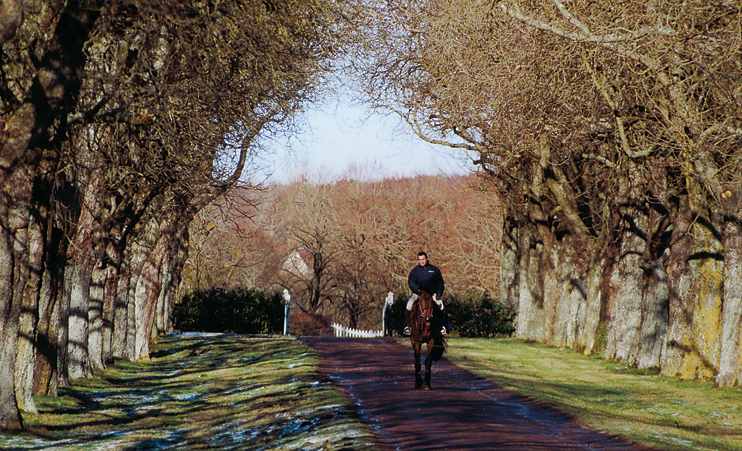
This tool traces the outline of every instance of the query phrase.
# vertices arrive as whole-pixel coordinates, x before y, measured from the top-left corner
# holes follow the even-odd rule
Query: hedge
[[[462,298],[452,296],[444,296],[444,303],[452,331],[462,337],[493,337],[513,334],[515,330],[514,322],[515,316],[515,310],[505,307],[502,303],[487,296],[476,298],[468,295]],[[401,334],[404,321],[404,312],[408,299],[408,295],[398,295],[387,314],[386,321],[388,329]]]
[[[206,288],[184,295],[179,302],[175,304],[173,315],[175,329],[181,331],[216,332],[250,334],[279,334],[283,332],[284,311],[283,298],[279,292],[266,292],[255,289],[239,288],[230,289],[216,288]]]

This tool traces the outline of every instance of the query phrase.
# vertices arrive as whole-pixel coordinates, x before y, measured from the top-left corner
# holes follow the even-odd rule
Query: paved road
[[[588,450],[635,451],[648,449],[586,428],[563,415],[497,386],[462,369],[443,359],[433,365],[431,391],[414,390],[414,374],[412,349],[391,339],[307,338],[302,341],[318,351],[321,359],[320,370],[354,401],[364,422],[374,431],[383,447],[383,451],[400,450]]]

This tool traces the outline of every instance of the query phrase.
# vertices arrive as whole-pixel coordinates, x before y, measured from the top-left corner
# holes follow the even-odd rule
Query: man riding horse
[[[410,316],[413,307],[422,289],[433,295],[433,299],[442,313],[445,314],[444,307],[442,301],[442,296],[445,286],[440,270],[435,266],[429,263],[427,253],[420,251],[417,256],[419,264],[414,267],[411,271],[408,278],[408,283],[409,287],[413,293],[406,306],[404,335],[408,335],[411,333],[410,324]],[[441,335],[447,335],[447,329],[445,325],[441,327]]]

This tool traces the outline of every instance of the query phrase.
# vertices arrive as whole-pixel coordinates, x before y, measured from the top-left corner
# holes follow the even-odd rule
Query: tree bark
[[[102,326],[102,357],[104,364],[113,362],[114,336],[114,329],[116,302],[118,290],[118,285],[121,279],[119,275],[120,265],[120,260],[107,268],[107,276],[105,281],[104,296],[105,296],[102,315],[103,319]]]
[[[503,304],[508,307],[517,307],[519,296],[519,265],[521,249],[519,245],[519,230],[513,220],[506,219],[503,224],[503,228],[500,263],[501,278],[500,287],[500,299]]]
[[[554,257],[554,261],[558,265],[556,273],[558,277],[558,296],[554,312],[554,323],[551,344],[558,347],[574,349],[578,341],[578,337],[585,325],[587,296],[585,274],[586,270],[584,258],[579,253],[571,235],[566,235],[557,247]]]
[[[520,240],[519,282],[518,314],[516,324],[516,337],[527,340],[543,341],[544,336],[543,323],[543,310],[544,306],[543,287],[540,268],[541,264],[543,244],[537,242],[528,230],[522,228]]]
[[[584,354],[591,355],[596,349],[596,334],[601,323],[601,313],[604,312],[604,296],[601,288],[603,283],[604,273],[608,260],[603,257],[600,258],[592,257],[588,264],[586,287],[587,285],[584,327],[581,334],[578,335],[578,344],[584,345]]]
[[[669,291],[669,324],[666,349],[663,354],[661,374],[665,376],[678,376],[684,379],[713,378],[717,374],[720,342],[722,297],[722,274],[721,247],[711,222],[692,207],[698,204],[689,197],[680,198],[677,219],[674,224],[670,246],[670,253],[667,271]]]
[[[116,284],[114,294],[112,331],[111,350],[111,354],[114,359],[127,359],[126,347],[129,323],[129,306],[128,297],[130,282],[130,267],[125,261],[122,265],[122,271],[118,276],[118,280]]]
[[[2,147],[0,154],[0,224],[0,429],[20,429],[22,421],[16,397],[16,359],[23,298],[29,274],[27,249],[28,245],[27,238],[33,187],[34,171],[33,163],[37,160],[35,152],[28,150],[31,134],[36,121],[36,109],[30,104],[22,104],[5,122],[5,133],[0,134],[0,143]]]
[[[41,284],[38,299],[38,321],[35,328],[34,394],[41,396],[56,396],[59,384],[57,355],[59,338],[60,308],[60,299],[62,292],[63,257],[66,253],[66,240],[62,235],[62,231],[56,226],[57,216],[56,205],[53,199],[49,198],[45,207],[46,215],[41,217],[45,220],[43,241],[44,249],[41,277]],[[59,154],[55,154],[53,161],[49,158],[46,172],[50,176],[45,180],[46,186],[55,186]]]
[[[156,328],[153,332],[159,334],[173,333],[172,311],[178,291],[178,287],[180,283],[180,274],[187,260],[188,254],[188,229],[187,225],[182,225],[180,231],[176,236],[169,251],[169,257],[163,267],[163,285],[158,303],[158,318]]]
[[[38,321],[40,288],[43,271],[44,243],[45,237],[40,224],[36,220],[31,220],[25,233],[27,245],[27,267],[26,284],[23,295],[22,308],[19,325],[19,340],[16,358],[16,393],[19,409],[26,412],[38,413],[33,397],[34,391],[34,372],[37,346],[36,329]]]
[[[92,374],[88,349],[89,324],[88,319],[91,272],[88,259],[84,257],[69,262],[65,271],[65,283],[70,289],[65,291],[69,296],[67,364],[67,374],[70,379],[86,378]]]
[[[105,367],[104,344],[104,325],[105,321],[104,312],[104,307],[106,296],[106,280],[107,270],[103,266],[103,262],[98,262],[91,273],[90,295],[89,299],[88,318],[89,329],[88,336],[88,353],[90,364],[92,370],[102,369]]]
[[[621,242],[620,253],[610,280],[612,294],[608,335],[605,353],[606,358],[635,363],[641,338],[640,333],[642,322],[643,266],[644,262],[642,256],[645,251],[646,244],[643,238],[628,230],[623,233]]]
[[[59,275],[53,277],[52,273],[57,271],[56,265],[50,265],[51,260],[47,258],[47,265],[44,272],[41,292],[39,300],[39,320],[36,330],[36,359],[34,369],[34,394],[41,396],[56,396],[59,385],[57,358],[57,352],[59,340],[60,306],[61,293],[58,286],[62,279]]]
[[[742,340],[740,339],[742,311],[742,226],[739,219],[734,220],[727,220],[724,225],[722,242],[724,250],[724,283],[721,334],[721,339],[719,371],[715,381],[718,386],[726,387],[742,384]]]
[[[7,430],[21,429],[21,418],[15,395],[15,374],[16,346],[18,339],[18,331],[21,309],[20,300],[15,296],[14,283],[14,276],[15,262],[13,248],[11,243],[12,237],[7,227],[0,227],[0,429]],[[7,219],[7,212],[6,205],[0,205],[3,215],[3,219]]]
[[[665,348],[669,323],[669,290],[664,258],[653,263],[651,267],[645,270],[644,288],[642,295],[642,322],[640,332],[640,340],[636,363],[638,368],[661,368],[662,354]]]

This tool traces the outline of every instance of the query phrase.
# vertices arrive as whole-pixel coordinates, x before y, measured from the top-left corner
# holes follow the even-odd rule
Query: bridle
[[[420,308],[420,315],[424,322],[429,325],[433,317],[434,313],[432,305],[430,307]]]
[[[420,318],[422,322],[420,329],[427,325],[429,327],[434,315],[434,305],[431,297],[429,301],[424,302],[428,305],[423,307],[423,300],[420,296],[417,301],[417,309],[419,312]],[[427,296],[431,296],[429,295],[426,293]]]
[[[425,294],[426,300],[423,302],[423,296],[420,295],[416,303],[416,310],[418,311],[419,315],[416,320],[411,320],[418,324],[413,328],[418,330],[413,333],[411,338],[415,344],[416,343],[420,344],[427,343],[431,345],[429,341],[419,341],[415,336],[416,332],[420,338],[424,340],[423,335],[423,331],[427,328],[426,333],[430,333],[430,340],[432,340],[438,335],[436,331],[433,330],[432,324],[435,314],[435,303],[431,295],[426,292]],[[444,347],[442,344],[433,344],[432,347]]]

